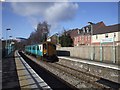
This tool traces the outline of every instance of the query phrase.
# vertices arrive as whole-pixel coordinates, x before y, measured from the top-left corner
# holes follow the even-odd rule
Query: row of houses
[[[98,23],[89,25],[84,27],[79,31],[78,30],[78,35],[74,37],[74,46],[85,45],[98,45],[102,44],[107,45],[112,45],[114,42],[114,45],[120,45],[120,29],[118,28],[120,25],[120,24],[118,24],[107,26],[103,23],[105,22],[100,22]]]
[[[100,44],[105,45],[114,45],[112,44],[116,45],[120,45],[120,28],[117,27],[120,27],[120,24],[110,25],[111,26],[106,26],[102,20],[101,22],[95,23],[91,23],[90,21],[90,24],[81,28],[82,29],[75,28],[77,29],[68,30],[66,33],[70,35],[73,40],[73,44],[74,46],[89,45],[102,45]],[[55,42],[56,41],[57,43],[56,36],[56,35],[53,35],[51,40]]]

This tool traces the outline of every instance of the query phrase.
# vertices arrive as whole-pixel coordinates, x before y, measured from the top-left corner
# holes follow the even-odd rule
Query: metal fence
[[[120,64],[120,46],[113,46],[115,47],[111,46],[82,46],[78,47],[61,47],[57,48],[57,50],[62,51],[66,51],[70,52],[70,56],[73,57],[84,59],[93,60],[103,62],[111,63]]]

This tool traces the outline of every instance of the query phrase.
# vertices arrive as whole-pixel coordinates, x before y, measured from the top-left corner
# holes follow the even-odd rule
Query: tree
[[[65,32],[63,35],[59,37],[61,46],[64,47],[71,47],[73,45],[73,41],[70,36],[68,33],[68,36]]]
[[[36,32],[37,34],[36,35],[38,38],[39,39],[38,42],[42,42],[46,41],[47,38],[49,34],[49,32],[51,25],[49,25],[45,20],[43,23],[39,23],[37,26],[37,31]]]

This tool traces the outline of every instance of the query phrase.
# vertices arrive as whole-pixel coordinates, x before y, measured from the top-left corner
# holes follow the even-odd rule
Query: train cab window
[[[43,44],[43,48],[46,49],[47,49],[47,45],[45,44]]]
[[[53,48],[56,49],[56,45],[53,45]]]
[[[52,44],[51,43],[51,48],[52,46],[55,50],[56,49],[56,45]]]

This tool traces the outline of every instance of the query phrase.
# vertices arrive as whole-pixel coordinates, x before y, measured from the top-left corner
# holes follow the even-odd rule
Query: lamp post
[[[56,38],[57,36],[56,40],[57,38],[57,45],[59,45],[59,35],[60,34],[56,33]]]
[[[93,23],[92,22],[88,22],[89,25],[90,23],[91,31],[90,35],[91,33],[91,47],[92,45],[92,41],[93,29]]]
[[[8,55],[8,44],[7,44],[8,32],[8,31],[12,30],[9,28],[7,29],[6,30],[6,55]]]
[[[90,41],[92,49],[91,56],[91,60],[94,60],[94,54],[92,42],[93,29],[93,23],[92,22],[88,22],[89,25],[90,23],[91,30],[91,34],[90,32],[91,36],[91,43]]]
[[[12,40],[12,36],[9,36],[10,40],[9,41],[9,48],[11,54],[12,48],[12,43],[11,45]]]

